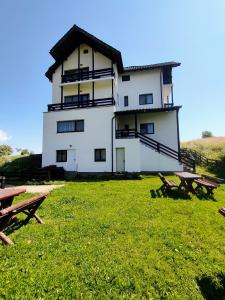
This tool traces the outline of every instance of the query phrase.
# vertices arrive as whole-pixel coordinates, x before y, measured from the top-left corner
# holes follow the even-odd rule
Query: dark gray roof
[[[178,110],[183,106],[170,106],[172,107],[156,108],[144,108],[129,110],[115,111],[115,115],[122,115],[138,113],[146,113],[163,112],[174,111]]]
[[[152,69],[160,68],[165,67],[176,67],[181,65],[181,63],[170,61],[172,62],[167,62],[154,64],[146,65],[136,66],[132,66],[124,67],[123,70],[125,72],[136,71]]]

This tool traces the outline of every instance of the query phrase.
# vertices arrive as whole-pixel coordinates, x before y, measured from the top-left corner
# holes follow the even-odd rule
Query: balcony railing
[[[115,103],[114,98],[110,97],[112,98],[106,98],[90,100],[79,102],[61,103],[53,104],[49,104],[48,107],[48,111],[54,111],[70,109],[86,108],[90,107],[103,106],[107,106],[114,105]]]
[[[127,138],[133,138],[137,137],[137,131],[136,133],[135,129],[117,129],[116,132],[116,139]]]
[[[67,83],[79,81],[85,80],[96,79],[107,77],[113,77],[114,75],[113,69],[111,68],[104,68],[106,69],[102,69],[90,71],[85,71],[75,72],[70,74],[66,74],[62,75],[62,83]]]

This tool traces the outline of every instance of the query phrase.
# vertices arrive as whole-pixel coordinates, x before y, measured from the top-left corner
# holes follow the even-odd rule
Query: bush
[[[213,137],[213,136],[212,132],[208,131],[203,131],[202,134],[202,138],[206,138]]]
[[[13,151],[11,146],[3,144],[4,145],[0,145],[0,156],[4,156],[11,155]]]

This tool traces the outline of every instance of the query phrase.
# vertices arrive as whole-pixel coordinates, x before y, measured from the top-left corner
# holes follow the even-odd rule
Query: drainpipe
[[[114,155],[113,147],[114,149],[113,140],[114,140],[113,137],[114,134],[113,129],[113,122],[115,118],[115,114],[112,118],[111,123],[111,157],[112,167],[111,171],[113,174],[114,166],[114,162],[113,164],[114,160],[114,159],[113,155],[114,157],[113,153]]]

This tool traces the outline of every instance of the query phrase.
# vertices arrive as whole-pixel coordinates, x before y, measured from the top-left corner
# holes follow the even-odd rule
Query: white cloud
[[[4,142],[10,139],[11,137],[4,131],[0,129],[0,142]]]

